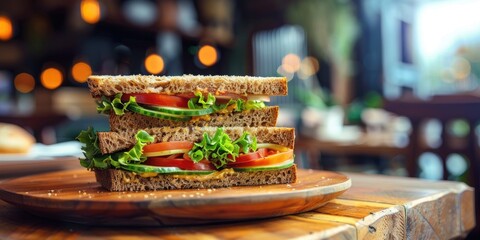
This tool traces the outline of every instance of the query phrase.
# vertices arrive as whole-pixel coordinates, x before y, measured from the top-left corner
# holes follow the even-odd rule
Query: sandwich
[[[81,132],[77,139],[83,143],[84,158],[79,159],[82,166],[94,171],[97,181],[105,188],[111,191],[134,191],[172,189],[205,188],[292,183],[296,181],[296,169],[293,152],[295,133],[293,128],[275,127],[278,114],[278,106],[269,107],[265,103],[272,95],[287,95],[287,87],[285,78],[240,77],[235,76],[198,76],[186,75],[173,77],[141,76],[91,76],[87,82],[93,97],[97,99],[98,112],[110,115],[110,132],[97,132],[91,128]]]
[[[136,191],[170,189],[211,188],[252,185],[282,184],[296,182],[296,168],[293,157],[294,129],[277,127],[257,127],[253,128],[237,127],[227,127],[223,128],[211,127],[161,127],[140,130],[134,135],[127,132],[100,132],[96,133],[91,129],[82,132],[77,139],[86,144],[84,148],[85,158],[81,159],[81,165],[95,171],[97,181],[105,188],[111,191]]]
[[[264,126],[268,127],[276,125],[279,110],[278,106],[266,106],[265,102],[269,101],[271,96],[281,96],[287,94],[287,86],[285,77],[271,77],[267,78],[244,76],[201,76],[186,75],[182,76],[163,77],[153,76],[91,76],[87,82],[93,96],[99,100],[97,110],[101,113],[110,114],[110,127],[112,131],[123,131],[133,129],[141,129],[150,127],[175,126],[181,127],[196,126],[213,126],[222,127],[245,126]]]

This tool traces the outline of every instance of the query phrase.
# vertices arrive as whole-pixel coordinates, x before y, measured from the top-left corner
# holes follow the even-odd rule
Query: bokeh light
[[[459,176],[465,173],[468,169],[468,163],[464,156],[454,153],[448,156],[446,161],[446,165],[448,172],[455,176]]]
[[[215,64],[218,60],[218,55],[217,51],[213,46],[209,45],[205,45],[201,47],[198,52],[198,58],[199,62],[205,66],[211,66]]]
[[[299,71],[298,72],[299,77],[302,79],[307,79],[318,72],[319,68],[319,63],[317,59],[309,56],[309,57],[304,58],[301,62]]]
[[[28,93],[32,91],[34,89],[35,85],[35,80],[33,76],[27,73],[21,73],[17,75],[14,80],[14,85],[16,90],[22,93]]]
[[[155,1],[145,0],[129,0],[124,2],[122,9],[124,16],[131,22],[137,25],[142,26],[148,26],[152,24],[156,19],[158,14],[157,9],[158,11]]]
[[[7,40],[11,39],[13,34],[13,28],[11,20],[7,17],[3,16],[0,16],[0,40],[6,41]]]
[[[82,0],[80,6],[80,11],[82,19],[86,22],[90,24],[94,24],[98,22],[100,20],[101,14],[100,5],[98,1],[96,0]]]
[[[48,68],[46,69],[42,72],[40,77],[41,83],[44,87],[48,89],[52,89],[52,90],[57,88],[62,84],[63,80],[63,76],[62,72],[59,69],[51,67],[53,68]]]
[[[82,83],[86,82],[88,78],[92,73],[92,69],[91,68],[87,63],[83,62],[77,62],[72,68],[71,74],[75,81]]]
[[[156,54],[150,54],[145,60],[145,68],[149,73],[153,74],[157,74],[161,73],[164,69],[164,61],[162,57],[160,55]]]
[[[292,71],[292,73],[297,71],[300,69],[301,61],[299,56],[295,54],[291,53],[290,53],[286,55],[285,55],[282,60],[283,69],[287,71]]]
[[[466,59],[461,57],[456,57],[458,58],[455,58],[452,64],[452,67],[451,71],[453,76],[456,80],[464,80],[468,78],[470,76],[471,72],[471,66],[470,62]]]
[[[289,81],[293,79],[294,73],[290,67],[291,66],[286,65],[282,65],[277,68],[277,73],[284,77]],[[288,69],[285,69],[286,68]]]

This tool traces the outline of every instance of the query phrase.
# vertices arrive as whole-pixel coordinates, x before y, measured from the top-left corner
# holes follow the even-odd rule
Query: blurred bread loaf
[[[12,124],[0,123],[0,154],[5,153],[25,153],[29,152],[35,142],[35,138],[32,135],[22,128],[18,126]]]

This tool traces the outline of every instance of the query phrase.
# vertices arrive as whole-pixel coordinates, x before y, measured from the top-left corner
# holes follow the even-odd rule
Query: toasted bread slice
[[[271,96],[287,94],[287,82],[285,77],[262,77],[240,76],[204,76],[190,75],[176,76],[131,75],[127,76],[90,76],[88,79],[88,85],[93,97],[108,96],[112,96],[121,93],[125,94],[134,93],[155,93],[171,95],[183,93],[192,93],[198,90],[208,92],[221,94],[222,93],[230,93],[244,95],[267,95]]]
[[[275,170],[244,172],[238,172],[228,169],[208,175],[184,175],[162,174],[151,177],[142,177],[141,175],[131,172],[117,169],[95,170],[96,180],[105,188],[111,191],[140,191],[151,190],[174,189],[187,189],[210,188],[216,188],[238,186],[249,186],[275,184],[283,184],[294,183],[296,180],[296,164],[288,168]]]
[[[226,127],[224,128],[225,133],[229,135],[231,139],[238,139],[245,131],[257,137],[257,143],[271,143],[281,145],[293,149],[295,138],[295,132],[294,128],[274,127],[260,127],[256,128],[244,127]],[[163,127],[159,128],[149,128],[143,129],[155,138],[154,142],[187,141],[198,142],[203,139],[203,134],[206,133],[211,136],[213,136],[217,129],[217,127]],[[133,147],[135,140],[134,136],[137,131],[125,131],[123,132],[98,132],[99,147],[102,154],[108,154]]]
[[[148,128],[169,126],[172,127],[190,127],[188,126],[199,127],[209,126],[216,127],[232,127],[236,126],[253,127],[272,127],[276,126],[279,108],[277,105],[256,110],[250,110],[242,112],[232,112],[225,114],[216,113],[203,117],[192,118],[190,121],[176,121],[157,118],[146,116],[131,112],[127,112],[123,115],[117,115],[112,113],[110,116],[110,128],[112,132],[117,132]]]

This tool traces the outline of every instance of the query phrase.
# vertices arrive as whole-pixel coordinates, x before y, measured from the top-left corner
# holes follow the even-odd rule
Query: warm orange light
[[[150,54],[145,60],[145,67],[148,72],[152,74],[158,74],[162,72],[164,68],[164,61],[162,57],[160,55],[156,54]]]
[[[87,63],[83,62],[77,62],[72,68],[71,74],[75,81],[82,83],[86,82],[88,78],[92,73],[92,69],[91,68]]]
[[[313,57],[307,57],[302,60],[299,71],[299,74],[302,79],[306,79],[311,76],[317,73],[319,69],[319,63],[317,59]]]
[[[26,93],[30,92],[34,89],[35,85],[35,80],[33,76],[27,73],[21,73],[17,75],[14,80],[14,85],[16,90],[22,93]]]
[[[99,2],[96,0],[82,0],[80,6],[80,11],[82,19],[86,22],[90,24],[94,24],[98,22],[100,19],[101,14]]]
[[[57,88],[62,84],[63,80],[63,75],[61,71],[59,69],[55,68],[49,68],[44,70],[41,74],[40,79],[43,86],[48,89],[55,89]]]
[[[301,62],[309,62],[313,69],[314,73],[317,73],[319,71],[320,67],[319,61],[314,57],[310,56],[308,57],[307,57]]]
[[[286,55],[285,55],[283,59],[282,60],[282,65],[287,65],[291,67],[289,69],[293,70],[293,72],[295,72],[299,70],[300,68],[301,61],[298,55],[290,53]]]
[[[1,40],[5,41],[10,39],[11,38],[12,38],[13,33],[13,29],[11,20],[7,17],[3,16],[0,16],[0,40]]]
[[[287,73],[293,73],[295,72],[294,68],[290,65],[286,64],[283,64],[280,66],[283,71]]]
[[[198,52],[198,58],[201,64],[208,67],[213,65],[217,62],[218,58],[218,55],[216,49],[212,46],[209,45],[205,45],[201,47]]]
[[[277,68],[277,73],[285,77],[287,80],[288,81],[292,80],[294,75],[293,71],[288,71],[291,70],[287,68],[291,68],[287,65],[282,65]],[[286,67],[287,69],[283,68]]]

